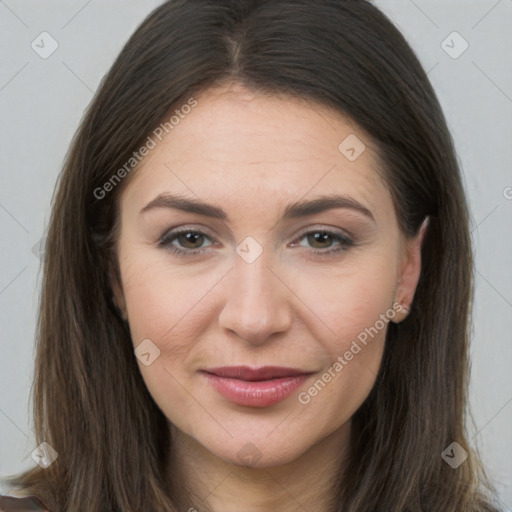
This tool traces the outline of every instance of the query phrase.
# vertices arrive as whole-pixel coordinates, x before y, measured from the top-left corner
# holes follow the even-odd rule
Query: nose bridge
[[[288,291],[284,285],[271,270],[274,258],[270,251],[263,251],[255,245],[253,241],[249,240],[246,246],[243,241],[237,248],[229,283],[225,292],[225,300],[219,318],[220,327],[233,331],[246,341],[252,344],[260,344],[273,334],[286,331],[292,322]]]

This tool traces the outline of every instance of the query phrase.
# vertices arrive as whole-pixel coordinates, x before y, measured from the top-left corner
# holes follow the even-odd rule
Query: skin
[[[294,510],[328,511],[327,501],[347,451],[352,417],[373,386],[382,356],[387,323],[308,404],[299,403],[298,394],[308,390],[350,347],[359,334],[371,326],[396,303],[411,304],[421,269],[420,249],[425,226],[415,239],[405,240],[399,229],[392,200],[381,176],[378,159],[368,136],[353,122],[326,107],[290,97],[264,96],[234,83],[202,92],[194,109],[155,147],[130,177],[120,198],[121,227],[118,248],[121,284],[114,287],[116,300],[130,326],[134,347],[148,338],[161,352],[148,367],[137,360],[149,392],[169,420],[175,449],[174,465],[181,480],[197,497],[190,510],[239,511],[242,503],[246,511]],[[275,365],[305,369],[316,373],[287,399],[267,407],[258,408],[234,405],[207,384],[199,369],[242,364],[252,366]],[[348,195],[370,210],[373,220],[353,208],[336,208],[301,218],[282,220],[286,205],[332,193]],[[224,208],[230,219],[226,221],[163,206],[139,212],[161,193],[175,193]],[[341,247],[336,236],[318,241],[304,234],[323,230],[352,235],[355,244],[329,256],[315,253]],[[352,133],[366,144],[366,150],[352,163],[337,148]],[[206,235],[190,242],[182,236],[168,241],[167,249],[157,243],[166,232],[182,225]],[[256,239],[264,252],[249,264],[235,250],[248,235]],[[186,250],[203,249],[203,255],[178,255],[170,252],[169,245]],[[241,461],[238,451],[249,451],[249,460]],[[392,321],[403,321],[407,312],[399,312]]]

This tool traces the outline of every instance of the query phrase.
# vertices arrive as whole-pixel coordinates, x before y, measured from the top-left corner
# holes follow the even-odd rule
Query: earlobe
[[[416,237],[408,242],[405,257],[401,265],[395,293],[395,303],[399,303],[400,307],[393,321],[398,324],[405,319],[409,313],[421,272],[421,249],[429,221],[428,215],[424,220]]]

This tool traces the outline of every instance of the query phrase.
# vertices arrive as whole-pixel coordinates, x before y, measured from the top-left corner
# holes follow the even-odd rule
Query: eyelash
[[[162,236],[158,242],[158,246],[174,254],[185,257],[198,255],[204,253],[205,249],[188,249],[184,250],[176,247],[170,244],[180,235],[190,233],[204,236],[209,238],[207,234],[200,231],[188,228],[183,228],[167,232]],[[321,249],[312,249],[312,253],[322,256],[329,256],[339,254],[346,251],[349,248],[355,245],[354,241],[344,234],[326,229],[317,229],[304,232],[296,239],[301,240],[305,237],[312,234],[319,233],[327,235],[340,242],[335,248]]]

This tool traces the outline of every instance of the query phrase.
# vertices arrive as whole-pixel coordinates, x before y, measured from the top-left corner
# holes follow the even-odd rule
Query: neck
[[[194,439],[171,425],[173,457],[171,471],[176,489],[185,489],[192,503],[184,504],[187,511],[230,512],[239,512],[242,504],[244,512],[268,512],[277,510],[284,512],[303,510],[310,512],[323,512],[334,510],[333,503],[338,488],[340,476],[346,457],[351,425],[347,424],[313,446],[295,460],[279,465],[262,468],[246,467],[223,460],[209,451]]]

